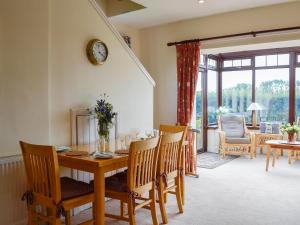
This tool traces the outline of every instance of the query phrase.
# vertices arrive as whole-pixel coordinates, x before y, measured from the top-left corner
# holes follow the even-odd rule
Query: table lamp
[[[253,127],[256,127],[257,126],[257,122],[256,111],[260,111],[263,110],[263,107],[258,104],[259,103],[252,102],[247,109],[248,111],[252,111],[252,115]]]

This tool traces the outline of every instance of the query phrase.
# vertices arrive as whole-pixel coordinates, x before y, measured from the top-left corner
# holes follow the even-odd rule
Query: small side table
[[[267,148],[266,166],[266,171],[268,171],[269,166],[269,162],[271,153],[271,149],[284,149],[289,151],[289,156],[291,151],[291,153],[298,151],[300,151],[300,142],[294,142],[290,143],[285,141],[279,140],[271,140],[266,142]],[[276,151],[273,150],[273,156],[272,167],[276,166],[275,165],[276,155]]]
[[[283,135],[279,134],[263,133],[255,133],[254,152],[254,153],[256,157],[256,148],[259,147],[260,149],[260,154],[263,154],[263,149],[266,145],[266,141],[273,140],[283,140]],[[283,156],[283,149],[281,149],[281,156]]]

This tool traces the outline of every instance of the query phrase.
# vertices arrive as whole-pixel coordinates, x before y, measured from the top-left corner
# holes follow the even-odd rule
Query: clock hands
[[[104,58],[105,58],[104,54],[103,54],[99,51],[98,53]]]

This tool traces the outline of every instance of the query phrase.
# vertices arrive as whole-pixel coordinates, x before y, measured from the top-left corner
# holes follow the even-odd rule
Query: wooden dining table
[[[94,184],[95,202],[93,207],[95,207],[94,211],[95,215],[95,225],[105,225],[105,173],[126,167],[128,162],[128,155],[117,155],[112,158],[106,159],[95,159],[88,154],[84,156],[70,156],[66,153],[59,153],[58,156],[59,165],[65,167],[82,171],[89,172],[94,174]],[[73,146],[71,151],[84,151],[89,152],[93,151],[94,146],[88,145],[82,145],[78,146]]]

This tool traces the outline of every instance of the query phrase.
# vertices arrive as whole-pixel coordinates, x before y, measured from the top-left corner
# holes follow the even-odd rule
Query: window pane
[[[194,123],[197,129],[202,129],[202,72],[200,72],[198,76],[198,80],[197,82],[195,104],[196,108],[194,117],[192,118],[195,118],[195,123]]]
[[[270,121],[286,122],[288,121],[289,107],[289,68],[285,68],[281,69],[276,69],[256,70],[256,101],[265,109],[258,112],[258,121],[263,121],[272,122]]]
[[[251,66],[251,59],[243,59],[242,62],[242,66]]]
[[[244,71],[227,71],[222,73],[222,105],[231,110],[229,111],[236,113],[240,113],[244,115],[247,123],[251,123],[251,112],[247,111],[247,107],[251,104],[252,94],[252,70],[246,70]]]
[[[201,54],[200,57],[200,65],[205,65],[204,62],[204,55]]]
[[[267,66],[276,66],[277,64],[277,55],[268,55],[267,58]]]
[[[298,55],[297,58],[297,62],[300,63],[300,55]]]
[[[208,58],[208,65],[212,67],[216,67],[216,60]]]
[[[255,59],[255,66],[257,67],[261,67],[266,66],[266,56],[256,56]]]
[[[241,67],[241,60],[233,60],[233,67]]]
[[[216,71],[208,70],[207,79],[207,87],[208,91],[207,95],[207,99],[208,109],[207,107],[208,115],[208,124],[213,124],[217,123],[216,111],[218,107],[217,100],[217,73]]]
[[[296,97],[295,108],[296,112],[295,115],[296,113],[296,117],[295,119],[300,116],[300,68],[296,68]]]
[[[289,54],[281,54],[279,55],[278,56],[278,65],[289,65]]]
[[[224,67],[232,67],[232,60],[225,60],[224,63]]]

